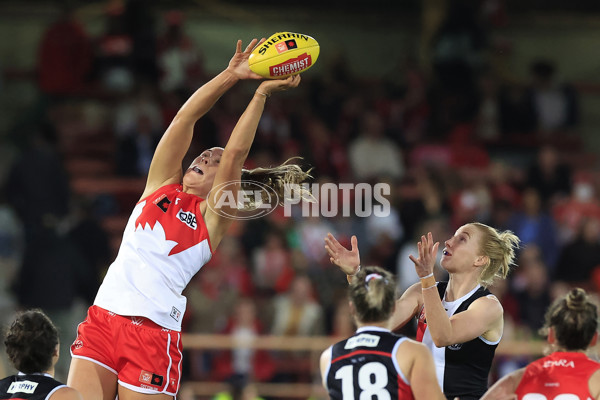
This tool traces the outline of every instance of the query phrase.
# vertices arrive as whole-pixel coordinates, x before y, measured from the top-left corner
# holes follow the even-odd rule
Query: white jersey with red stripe
[[[212,256],[207,229],[200,211],[200,203],[204,200],[200,197],[183,192],[180,184],[165,185],[136,204],[127,224],[117,257],[110,267],[97,294],[94,304],[119,315],[146,317],[165,328],[180,331],[182,318],[186,307],[186,299],[181,293],[195,274],[209,261]]]

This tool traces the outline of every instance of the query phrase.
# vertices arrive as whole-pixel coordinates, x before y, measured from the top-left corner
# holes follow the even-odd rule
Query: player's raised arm
[[[249,153],[267,99],[272,93],[297,87],[302,79],[298,74],[281,80],[264,80],[256,91],[246,109],[238,121],[222,153],[212,187],[207,200],[208,204],[204,216],[213,248],[217,246],[233,220],[231,216],[236,215],[238,205],[230,202],[223,202],[221,196],[227,196],[231,194],[230,198],[237,199],[240,188],[240,182],[243,165]],[[224,193],[224,190],[234,191],[231,193]],[[232,185],[222,186],[231,181]]]
[[[247,61],[252,49],[260,42],[254,38],[242,52],[242,41],[238,40],[235,53],[229,63],[228,67],[218,75],[198,89],[183,105],[163,135],[154,154],[150,167],[144,192],[142,198],[153,192],[158,188],[167,184],[181,182],[182,174],[182,161],[188,150],[192,140],[195,122],[208,112],[221,96],[241,79],[260,79],[261,77],[248,69]]]
[[[330,258],[330,262],[337,266],[346,274],[348,282],[351,283],[353,276],[357,274],[360,270],[360,256],[358,246],[357,237],[353,235],[351,238],[351,250],[345,248],[330,232],[324,239],[326,249]],[[401,327],[409,321],[416,313],[419,307],[422,303],[422,296],[420,290],[411,287],[402,295],[400,299],[396,300],[395,311],[390,319],[392,328],[397,329]]]

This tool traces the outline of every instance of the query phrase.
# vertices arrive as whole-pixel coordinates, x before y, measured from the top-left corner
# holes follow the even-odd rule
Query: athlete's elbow
[[[228,148],[226,147],[221,158],[220,163],[220,167],[227,166],[236,170],[241,170],[246,160],[250,150],[238,147],[232,146]]]
[[[182,131],[192,131],[197,119],[192,117],[186,113],[179,112],[173,119],[170,124],[169,129],[173,129],[176,127]]]
[[[225,148],[221,159],[228,159],[234,162],[240,163],[244,163],[249,153],[249,148],[242,146],[229,146]]]
[[[182,109],[183,110],[179,110],[173,119],[171,124],[191,124],[189,123],[195,124],[199,117],[194,113],[189,112],[188,110],[184,110]]]
[[[439,348],[448,346],[454,344],[449,336],[445,335],[434,335],[432,332],[432,340],[435,345],[435,346]]]

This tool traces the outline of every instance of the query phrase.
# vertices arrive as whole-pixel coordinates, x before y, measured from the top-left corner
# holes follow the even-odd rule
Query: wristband
[[[437,285],[437,283],[433,274],[431,274],[427,276],[419,279],[422,287],[422,289],[428,289]]]
[[[360,264],[354,274],[350,275],[347,276],[354,276],[360,272],[361,268]]]
[[[266,98],[270,97],[270,95],[266,93],[262,92],[258,90],[256,90],[255,93],[259,94],[265,97]]]
[[[434,276],[433,272],[431,273],[430,274],[423,277],[420,277],[420,279],[426,279],[430,277],[433,277]]]

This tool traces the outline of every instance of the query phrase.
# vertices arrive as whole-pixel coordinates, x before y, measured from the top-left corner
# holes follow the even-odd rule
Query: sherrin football
[[[259,46],[253,50],[248,60],[250,69],[254,72],[263,77],[271,79],[280,79],[303,72],[310,68],[316,61],[319,55],[320,47],[317,41],[310,36],[298,33],[286,32],[278,32],[271,36]]]

